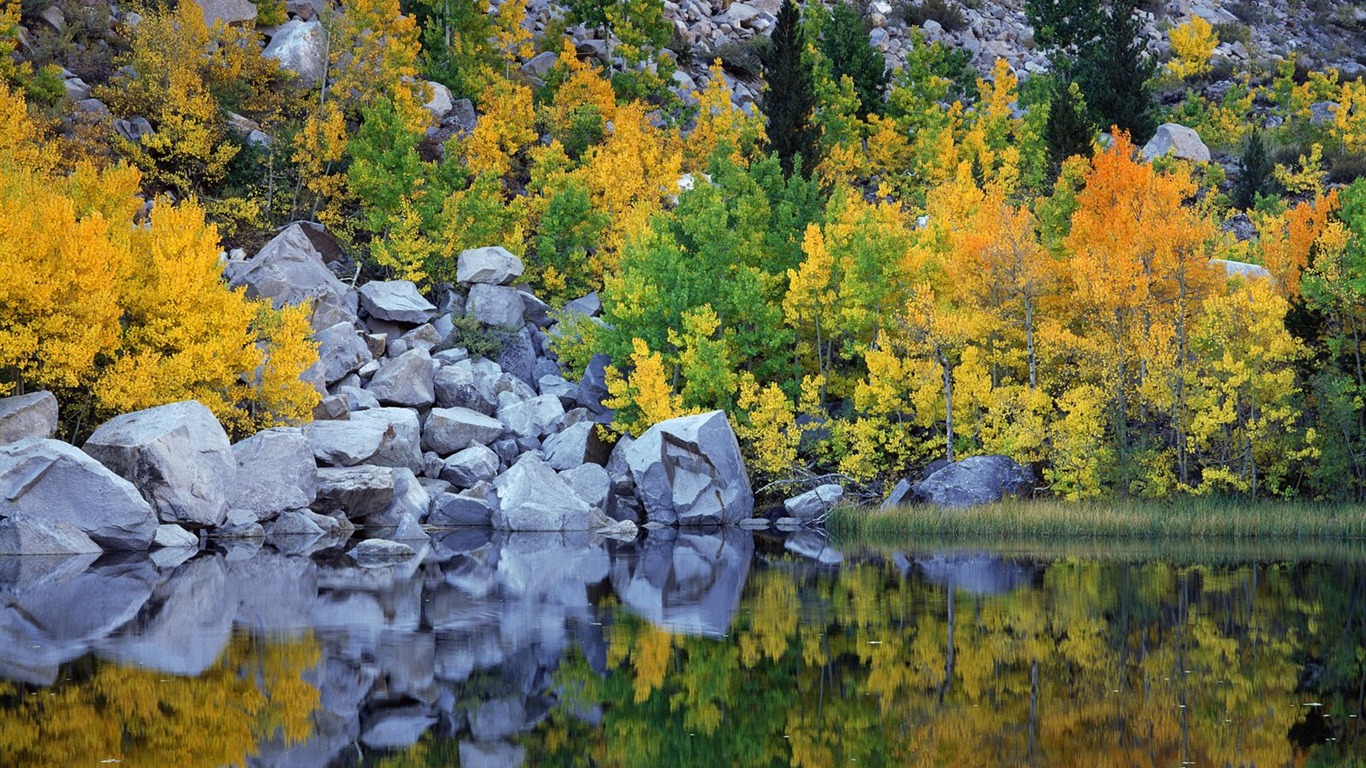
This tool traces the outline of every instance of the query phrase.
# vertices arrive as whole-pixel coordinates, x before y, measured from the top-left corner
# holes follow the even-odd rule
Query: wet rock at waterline
[[[1004,456],[988,455],[972,457],[943,466],[913,487],[915,495],[921,501],[947,507],[962,507],[989,503],[1010,496],[1026,496],[1032,494],[1036,479],[1032,470]]]
[[[649,521],[670,525],[732,524],[750,516],[753,509],[753,494],[735,435],[724,412],[718,411],[670,419],[653,426],[625,450],[624,457]]]

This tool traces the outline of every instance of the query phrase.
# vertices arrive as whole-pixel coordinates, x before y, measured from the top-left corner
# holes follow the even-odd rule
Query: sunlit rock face
[[[735,435],[723,411],[712,412],[670,419],[654,425],[625,449],[624,457],[649,521],[687,526],[733,524],[749,516],[753,509],[753,494]]]

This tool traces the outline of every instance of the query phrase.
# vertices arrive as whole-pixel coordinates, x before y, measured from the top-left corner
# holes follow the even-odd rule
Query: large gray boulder
[[[196,0],[203,14],[206,26],[212,27],[217,21],[227,25],[254,22],[257,17],[257,6],[249,0]]]
[[[1264,266],[1245,262],[1219,259],[1211,259],[1209,264],[1222,268],[1227,277],[1241,277],[1245,279],[1273,279],[1269,270]]]
[[[1007,457],[998,454],[972,457],[948,464],[934,472],[914,486],[914,494],[922,501],[946,507],[962,507],[995,502],[1006,496],[1030,495],[1035,485],[1035,476],[1030,468],[1017,463]]]
[[[536,531],[589,530],[611,523],[602,515],[593,515],[593,511],[550,466],[532,454],[526,455],[494,481],[498,499],[492,518],[493,527],[500,530]]]
[[[312,328],[320,330],[341,322],[356,322],[356,296],[327,267],[320,252],[303,224],[295,222],[283,230],[263,247],[253,258],[242,262],[230,262],[225,272],[231,287],[246,286],[247,297],[269,299],[275,308],[313,301]]]
[[[523,323],[524,303],[516,288],[480,283],[470,286],[466,304],[466,312],[488,326],[520,327]]]
[[[470,488],[482,481],[489,481],[495,477],[500,464],[498,455],[491,449],[479,443],[474,443],[446,459],[440,472],[440,478],[459,488]]]
[[[17,514],[0,521],[0,555],[65,555],[98,553],[103,550],[79,528],[71,523],[50,521],[23,514]]]
[[[67,523],[75,526],[103,548],[123,550],[146,550],[155,535],[158,523],[155,511],[132,484],[73,446],[51,439],[27,438],[0,447],[0,517],[23,515],[52,524]]]
[[[479,527],[491,525],[492,510],[486,500],[464,495],[445,493],[435,500],[428,521],[430,525],[441,527]]]
[[[502,373],[492,361],[467,359],[438,367],[434,377],[436,404],[441,407],[455,407],[466,408],[491,416],[496,412],[498,401],[496,387]]]
[[[435,402],[434,377],[434,363],[426,350],[418,348],[410,350],[394,358],[385,360],[366,388],[384,405],[418,408],[428,407]]]
[[[1160,126],[1151,140],[1143,148],[1142,153],[1146,162],[1168,154],[1178,159],[1200,162],[1209,162],[1211,158],[1210,151],[1195,130],[1175,123],[1167,123]]]
[[[48,391],[39,391],[22,395],[0,398],[0,444],[13,442],[29,437],[50,438],[55,434],[58,422],[58,403],[54,395]]]
[[[393,281],[373,281],[359,287],[359,298],[360,304],[372,318],[397,323],[420,325],[429,321],[438,315],[437,308],[422,296],[413,282],[404,280]]]
[[[237,481],[237,466],[227,434],[209,409],[197,401],[189,400],[121,415],[101,425],[84,444],[83,450],[117,474],[130,481],[153,506],[162,522],[199,526],[217,526],[226,518],[229,500]]]
[[[785,500],[784,505],[784,510],[787,517],[799,519],[805,522],[815,520],[827,514],[843,497],[843,488],[837,484],[824,484],[802,494]]]
[[[306,508],[314,501],[317,489],[317,469],[311,445],[301,428],[274,428],[263,431],[232,446],[232,451],[237,467],[237,480],[230,503],[233,508],[251,510],[260,521],[290,509]]]
[[[419,423],[416,412],[405,408],[384,407],[352,412],[349,419],[342,421],[315,421],[304,428],[304,433],[311,445],[314,457],[320,466],[355,466],[363,463],[391,467],[406,467],[420,473],[422,466]]]
[[[395,498],[395,469],[387,467],[367,466],[338,468],[328,467],[318,469],[318,491],[314,506],[317,511],[341,511],[350,519],[357,519],[385,512]]]
[[[559,398],[553,395],[541,395],[530,399],[500,407],[498,411],[498,420],[515,436],[525,438],[537,438],[555,431],[563,422],[565,415],[563,406]]]
[[[520,258],[498,245],[466,250],[460,253],[457,260],[457,281],[464,284],[477,283],[493,285],[508,285],[522,275],[524,267]]]
[[[466,449],[473,443],[487,445],[498,439],[504,433],[504,426],[501,421],[471,409],[461,407],[433,408],[425,424],[422,439],[422,447],[444,457]]]
[[[605,463],[607,450],[597,434],[597,425],[592,422],[580,422],[565,428],[561,431],[546,438],[542,447],[546,460],[557,470],[568,470],[582,465],[586,462]]]
[[[670,525],[734,524],[752,515],[754,498],[737,440],[724,412],[718,411],[670,419],[653,426],[625,449],[624,457],[649,521]]]
[[[304,21],[296,18],[289,21],[278,28],[262,52],[262,57],[277,60],[281,68],[294,72],[304,86],[311,88],[319,83],[326,74],[327,62],[327,38],[321,22],[317,20]]]
[[[315,339],[319,345],[318,355],[323,377],[327,384],[331,385],[370,362],[374,358],[365,341],[351,322],[340,322],[315,333]]]

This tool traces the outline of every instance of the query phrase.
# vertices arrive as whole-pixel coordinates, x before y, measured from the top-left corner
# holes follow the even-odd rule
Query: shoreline
[[[1366,505],[1293,501],[1249,501],[1214,498],[1167,501],[1130,500],[1077,502],[1011,499],[980,506],[956,509],[925,505],[902,506],[886,509],[842,506],[831,511],[824,526],[834,536],[863,536],[1112,539],[1116,541],[1151,538],[1293,540],[1297,539],[1366,540]]]

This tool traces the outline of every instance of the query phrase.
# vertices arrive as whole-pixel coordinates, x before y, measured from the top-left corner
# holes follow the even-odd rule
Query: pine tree
[[[1273,168],[1273,164],[1267,152],[1261,131],[1255,130],[1250,134],[1239,160],[1240,174],[1232,192],[1232,203],[1235,208],[1250,209],[1255,203],[1257,195],[1266,192]]]
[[[1076,83],[1070,83],[1060,78],[1054,78],[1051,87],[1048,118],[1044,128],[1044,139],[1047,144],[1049,176],[1054,179],[1060,171],[1063,161],[1075,155],[1090,156],[1095,128],[1088,115],[1084,99]]]
[[[837,83],[844,74],[851,77],[860,102],[859,115],[882,114],[889,75],[882,55],[871,46],[863,20],[852,6],[841,3],[835,6],[821,34],[820,51],[831,64],[831,74]]]
[[[1115,0],[1101,21],[1099,37],[1093,44],[1083,47],[1077,65],[1077,79],[1094,120],[1107,130],[1114,126],[1127,132],[1136,143],[1142,144],[1152,137],[1157,127],[1154,98],[1148,84],[1156,70],[1156,63],[1146,55],[1135,0]]]
[[[815,164],[817,152],[817,134],[811,120],[816,101],[812,74],[802,57],[805,44],[799,9],[793,0],[784,0],[769,46],[762,55],[763,72],[766,88],[762,110],[766,118],[770,149],[778,154],[785,173],[791,174],[798,165],[804,173],[810,173]]]

